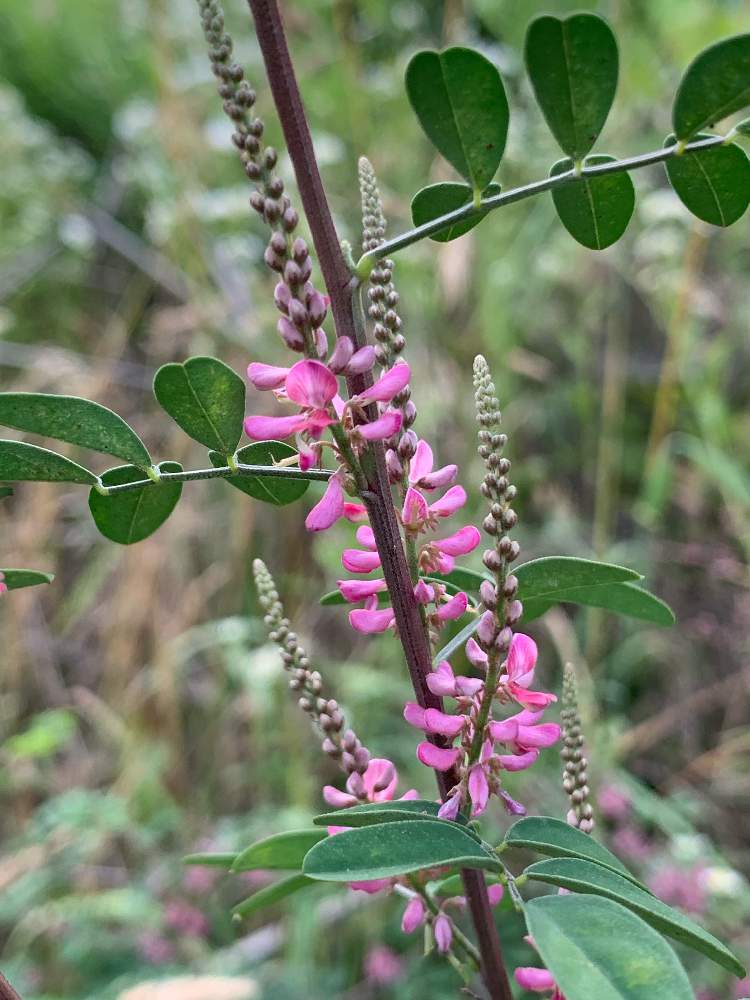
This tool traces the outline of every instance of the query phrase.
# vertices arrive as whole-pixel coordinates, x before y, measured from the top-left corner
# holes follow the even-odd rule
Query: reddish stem
[[[355,322],[352,294],[352,276],[344,259],[321,179],[304,108],[291,59],[277,0],[248,0],[274,100],[296,176],[298,188],[330,299],[337,336],[349,336],[358,347],[364,346],[363,334]],[[430,645],[416,600],[400,534],[386,469],[383,445],[377,444],[372,448],[374,460],[367,472],[368,490],[363,493],[392,603],[399,634],[417,700],[422,707],[442,708],[442,702],[426,687],[426,679],[432,668]],[[471,911],[482,961],[482,974],[491,1000],[513,1000],[482,872],[467,869],[462,873],[467,900]],[[369,377],[358,376],[350,380],[349,394],[361,392],[370,382]],[[442,798],[456,782],[454,775],[437,774]]]
[[[19,995],[0,971],[0,1000],[21,1000]]]

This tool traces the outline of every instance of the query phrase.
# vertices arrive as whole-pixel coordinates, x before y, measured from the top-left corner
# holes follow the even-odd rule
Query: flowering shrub
[[[276,276],[277,333],[296,359],[281,367],[253,358],[246,373],[255,393],[271,393],[282,409],[265,415],[263,396],[253,394],[247,417],[244,381],[219,360],[203,357],[161,367],[153,381],[156,400],[185,432],[208,449],[211,467],[187,472],[174,462],[154,463],[144,443],[118,415],[91,400],[31,393],[0,394],[0,423],[116,457],[127,463],[99,475],[45,448],[13,440],[0,442],[0,479],[74,482],[90,486],[89,507],[99,531],[114,542],[130,545],[152,534],[171,515],[185,482],[220,477],[254,497],[280,506],[300,499],[313,481],[326,486],[304,521],[308,531],[320,533],[345,520],[357,527],[340,560],[347,575],[323,602],[352,606],[348,622],[362,636],[394,631],[415,689],[403,717],[423,734],[415,753],[437,782],[438,798],[410,790],[400,795],[394,762],[372,753],[353,730],[287,618],[271,573],[260,559],[253,566],[260,603],[300,706],[318,730],[322,749],[341,768],[344,788],[327,785],[321,794],[329,808],[309,829],[281,832],[229,856],[198,855],[188,860],[240,872],[282,868],[294,873],[259,890],[235,911],[245,916],[323,880],[368,893],[392,892],[405,900],[401,929],[408,935],[425,926],[430,944],[450,962],[468,989],[483,989],[493,1000],[513,995],[491,909],[507,897],[523,918],[544,967],[518,967],[512,975],[524,989],[570,1000],[666,1000],[690,994],[686,974],[662,935],[678,939],[739,977],[745,970],[730,950],[695,922],[658,899],[612,854],[591,837],[594,820],[572,667],[565,672],[561,726],[544,715],[558,699],[537,685],[537,644],[522,628],[560,600],[588,604],[667,626],[674,622],[668,607],[640,586],[640,574],[621,566],[556,556],[520,563],[509,449],[488,362],[478,355],[472,368],[486,516],[480,526],[446,524],[468,500],[455,463],[440,464],[418,424],[391,256],[426,237],[445,242],[468,231],[496,209],[549,190],[562,223],[577,241],[597,251],[621,237],[634,209],[632,170],[664,161],[672,187],[689,210],[706,222],[726,226],[740,217],[750,202],[750,164],[735,138],[750,129],[742,121],[726,133],[702,131],[750,102],[750,35],[727,39],[700,54],[685,74],[673,107],[672,133],[661,150],[625,160],[590,153],[610,111],[618,76],[618,47],[606,22],[591,14],[536,19],[527,34],[526,65],[541,109],[564,154],[546,179],[503,193],[493,181],[504,151],[510,112],[499,70],[480,53],[464,47],[415,54],[405,76],[408,96],[425,133],[466,182],[427,186],[413,200],[414,229],[389,241],[375,173],[366,157],[359,161],[364,251],[358,262],[337,237],[326,201],[280,17],[274,0],[250,0],[258,37],[327,292],[314,285],[312,256],[254,106],[257,97],[236,61],[218,0],[197,0],[210,58],[244,172],[253,186],[249,204],[271,231],[264,260]],[[567,818],[529,816],[504,786],[504,773],[525,771],[562,738]],[[477,821],[495,797],[514,820],[496,848],[484,840]],[[166,910],[169,927],[187,936],[202,936],[206,922],[194,905],[175,901]],[[0,571],[0,593],[48,579],[32,570]],[[399,974],[392,955],[382,949],[371,952],[372,979]],[[508,856],[521,849],[547,856],[515,876]],[[486,535],[481,573],[457,562],[478,548]],[[531,880],[560,890],[525,900],[520,889]],[[462,649],[472,674],[457,674],[450,660]],[[464,910],[471,916],[476,942],[464,931]],[[146,938],[143,949],[169,946],[171,942]]]

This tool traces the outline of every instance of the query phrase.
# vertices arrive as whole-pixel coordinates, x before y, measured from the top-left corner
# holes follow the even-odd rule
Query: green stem
[[[643,168],[667,160],[676,155],[684,155],[724,144],[726,137],[717,135],[689,143],[684,146],[677,144],[634,157],[585,167],[577,173],[575,169],[500,193],[482,200],[478,208],[472,201],[462,207],[412,229],[383,243],[361,256],[356,267],[356,274],[361,280],[367,277],[377,261],[436,233],[445,227],[464,221],[478,219],[492,211],[547,191],[574,183],[582,178],[594,177]]]
[[[157,482],[183,482],[242,476],[249,476],[293,480],[326,481],[334,474],[332,470],[311,469],[304,472],[296,468],[277,466],[253,465],[238,464],[233,468],[229,466],[170,473],[161,473]],[[112,486],[102,486],[99,490],[105,497],[158,484],[153,478]]]
[[[481,957],[479,951],[460,929],[455,922],[451,919],[453,927],[453,939],[476,965],[479,969],[481,962]],[[424,889],[414,879],[410,878],[409,881],[415,891],[422,899],[425,905],[433,917],[439,916],[440,911],[439,907]]]

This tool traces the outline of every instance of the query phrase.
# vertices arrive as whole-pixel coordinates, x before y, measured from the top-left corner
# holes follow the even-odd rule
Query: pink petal
[[[288,398],[301,406],[318,409],[323,409],[330,403],[337,392],[338,384],[335,376],[322,362],[307,359],[298,362],[291,368],[286,380],[286,390]]]
[[[447,820],[455,820],[459,813],[461,803],[459,794],[455,794],[450,796],[441,806],[438,812],[438,817]]]
[[[290,370],[288,367],[281,367],[255,362],[249,365],[247,371],[249,379],[255,388],[261,390],[271,390],[281,388],[285,383],[288,374]]]
[[[510,717],[512,719],[520,726],[528,726],[537,724],[544,716],[544,710],[534,711],[525,709]]]
[[[435,599],[435,591],[433,587],[425,583],[424,579],[420,579],[413,589],[415,599],[421,604],[427,604],[433,602]]]
[[[433,929],[437,949],[440,953],[444,954],[450,951],[453,935],[453,931],[450,919],[442,913],[434,920]]]
[[[329,479],[327,487],[321,499],[310,511],[305,521],[305,526],[308,531],[315,532],[328,529],[343,515],[344,499],[344,493],[340,475],[336,474]]]
[[[509,680],[523,687],[527,687],[533,682],[535,666],[538,654],[536,642],[530,637],[522,633],[516,633],[513,637],[507,659],[507,674]]]
[[[423,495],[417,490],[410,486],[407,490],[404,499],[402,511],[402,522],[406,527],[418,529],[423,525],[428,515],[428,505]]]
[[[327,362],[328,369],[335,374],[341,373],[345,368],[351,359],[354,352],[354,346],[352,340],[347,336],[342,336],[337,339],[334,349]]]
[[[307,417],[303,414],[295,414],[290,416],[278,417],[253,416],[245,418],[244,425],[245,433],[250,438],[255,440],[284,439],[303,430],[307,427]]]
[[[545,969],[530,967],[520,967],[515,970],[514,976],[518,984],[525,989],[535,992],[545,992],[555,987],[555,981],[551,974]]]
[[[445,493],[441,499],[430,505],[429,509],[432,514],[444,517],[450,516],[466,504],[467,496],[466,492],[462,486],[458,485],[452,487]]]
[[[363,404],[371,402],[389,403],[408,383],[410,378],[410,370],[408,364],[398,362],[368,389],[352,398],[350,402],[357,404]]]
[[[508,693],[520,704],[526,707],[539,707],[543,708],[558,700],[555,694],[527,690],[524,688],[512,682],[507,685]]]
[[[497,624],[494,613],[488,610],[483,613],[480,619],[477,629],[477,634],[482,643],[489,645],[494,641],[497,631]]]
[[[420,793],[415,789],[410,789],[401,796],[399,798],[397,801],[410,801],[417,800],[421,798]]]
[[[402,931],[406,934],[411,934],[423,924],[426,916],[426,911],[421,897],[415,895],[408,903],[404,911],[401,925]]]
[[[470,638],[467,642],[465,647],[465,651],[467,658],[472,665],[477,668],[486,669],[488,664],[488,655],[479,645],[474,638]]]
[[[502,743],[508,743],[515,742],[519,729],[518,724],[513,717],[502,721],[494,721],[489,723],[489,730],[492,740]]]
[[[458,470],[456,464],[449,464],[425,476],[419,481],[419,485],[428,490],[437,489],[446,486],[455,481]]]
[[[354,353],[345,368],[345,374],[349,375],[356,374],[362,374],[371,370],[375,361],[375,352],[374,347],[367,345]]]
[[[347,404],[340,394],[336,393],[331,401],[335,412],[339,420],[342,418]]]
[[[414,486],[425,476],[430,473],[433,467],[433,454],[431,449],[427,442],[423,440],[419,440],[414,455],[410,460],[409,473],[409,483]]]
[[[469,771],[468,789],[472,802],[472,816],[480,815],[486,809],[489,796],[489,786],[484,768],[481,764],[475,764]]]
[[[357,804],[357,798],[342,791],[330,785],[323,786],[323,797],[326,803],[334,808],[346,808],[351,806]]]
[[[349,613],[349,620],[352,627],[362,634],[378,634],[386,631],[393,625],[395,618],[392,608],[379,609],[355,609]]]
[[[305,427],[314,438],[318,439],[326,428],[332,424],[336,423],[336,420],[330,416],[326,410],[322,409],[308,410]]]
[[[456,763],[462,752],[460,748],[453,748],[445,749],[437,747],[428,742],[421,742],[417,748],[417,756],[421,763],[440,771],[446,771],[452,768]]]
[[[391,879],[376,879],[366,881],[354,882],[348,883],[349,887],[356,891],[362,891],[369,894],[374,894],[390,887],[391,883]]]
[[[471,678],[459,675],[456,679],[456,692],[460,695],[468,697],[474,697],[481,691],[484,686],[484,680],[477,678]]]
[[[435,734],[443,735],[452,739],[456,737],[464,728],[467,720],[465,716],[461,715],[450,715],[442,712],[436,709],[428,708],[424,714],[424,719],[426,731]]]
[[[426,676],[426,682],[427,686],[432,693],[440,697],[454,697],[456,690],[456,680],[449,662],[444,660],[439,663],[436,669]]]
[[[451,556],[457,556],[467,554],[475,549],[479,543],[481,539],[480,533],[475,526],[469,525],[460,529],[452,535],[444,539],[439,540],[434,543],[439,551]]]
[[[436,613],[436,618],[441,622],[449,620],[454,620],[460,617],[467,611],[468,601],[467,595],[463,592],[459,592],[447,602],[439,607]]]
[[[561,732],[559,725],[552,723],[541,724],[543,725],[531,726],[519,726],[516,742],[525,749],[550,747],[559,740]]]
[[[368,573],[375,569],[379,568],[381,564],[379,555],[375,552],[369,552],[356,549],[345,549],[342,554],[342,565],[348,572],[363,573]]]
[[[524,770],[532,766],[536,761],[539,755],[539,750],[529,750],[522,754],[516,755],[498,755],[494,758],[502,769],[512,772]]]
[[[438,572],[447,575],[452,572],[455,567],[455,559],[451,556],[441,553],[440,553],[437,560]]]
[[[406,702],[403,713],[405,720],[411,725],[426,732],[425,710],[415,702]]]
[[[369,525],[362,525],[357,529],[355,537],[359,545],[371,551],[376,551],[377,548],[374,533],[372,529]]]
[[[360,436],[366,440],[371,441],[383,440],[391,437],[401,429],[403,417],[400,411],[390,410],[385,412],[382,416],[368,423],[357,425],[357,430]]]
[[[339,589],[346,601],[353,603],[357,603],[386,590],[387,586],[385,580],[381,579],[375,579],[373,580],[341,580],[337,581]]]
[[[304,439],[300,433],[296,437],[296,444],[299,455],[299,467],[301,471],[307,471],[315,465],[318,459],[318,454],[316,450],[311,447]]]
[[[504,885],[497,883],[488,886],[487,893],[491,907],[497,906],[503,898],[504,894]]]
[[[388,801],[392,799],[398,783],[398,777],[395,767],[389,759],[373,758],[370,762],[363,778],[369,801],[373,802],[380,801]]]
[[[347,520],[353,523],[360,523],[368,518],[366,506],[361,504],[350,502],[345,502],[344,507],[344,515]]]

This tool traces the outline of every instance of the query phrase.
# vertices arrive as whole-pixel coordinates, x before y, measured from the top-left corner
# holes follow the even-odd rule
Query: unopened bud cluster
[[[373,323],[373,335],[376,342],[375,355],[377,362],[385,368],[391,367],[407,345],[401,330],[403,324],[398,311],[399,296],[392,279],[393,261],[384,259],[377,262],[370,275],[367,293],[369,302],[368,314]],[[389,477],[392,484],[404,482],[406,474],[405,469],[415,452],[418,440],[412,428],[418,412],[411,398],[411,388],[407,385],[393,400],[391,407],[402,412],[401,432],[389,442],[386,456]],[[362,247],[365,252],[375,249],[385,241],[386,221],[374,168],[366,157],[360,157],[358,170],[362,209],[363,235]]]
[[[223,109],[234,125],[232,139],[239,152],[245,173],[255,186],[249,203],[273,230],[264,257],[267,265],[281,277],[274,299],[283,316],[278,323],[279,334],[289,348],[312,357],[323,357],[327,352],[326,337],[321,327],[326,315],[326,298],[311,285],[312,263],[305,239],[293,236],[300,219],[284,190],[284,183],[275,171],[278,155],[275,149],[263,144],[264,122],[251,113],[257,95],[245,78],[243,68],[232,59],[233,43],[224,26],[224,14],[218,0],[198,0],[204,34],[209,46],[209,56],[214,74],[219,80],[218,91],[223,100]]]
[[[588,800],[590,792],[588,784],[588,762],[584,754],[584,740],[579,713],[575,670],[572,664],[567,664],[564,671],[563,692],[563,708],[561,712],[563,743],[561,755],[564,762],[563,787],[570,800],[571,807],[566,818],[568,823],[586,833],[590,833],[594,829],[593,810]]]
[[[494,641],[501,650],[508,649],[512,636],[512,628],[522,616],[523,606],[516,596],[518,589],[518,579],[508,572],[509,565],[517,559],[521,546],[509,535],[519,519],[512,505],[517,489],[509,481],[511,462],[501,454],[507,442],[507,435],[498,431],[501,419],[501,411],[486,359],[479,354],[474,361],[474,384],[476,413],[478,424],[479,454],[485,465],[486,471],[480,490],[488,502],[489,511],[482,524],[483,529],[493,540],[493,546],[486,549],[483,555],[483,563],[496,579],[495,583],[488,581],[482,584],[480,595],[485,606],[495,614],[498,634]]]
[[[298,705],[320,729],[323,751],[337,761],[350,780],[348,786],[353,794],[366,800],[367,796],[362,780],[370,761],[370,754],[352,730],[346,729],[344,716],[336,700],[324,697],[322,679],[319,672],[312,669],[310,660],[286,616],[274,580],[262,560],[254,559],[253,570],[259,601],[265,613],[264,620],[270,639],[280,647],[282,663],[290,675],[289,688],[298,695]]]

